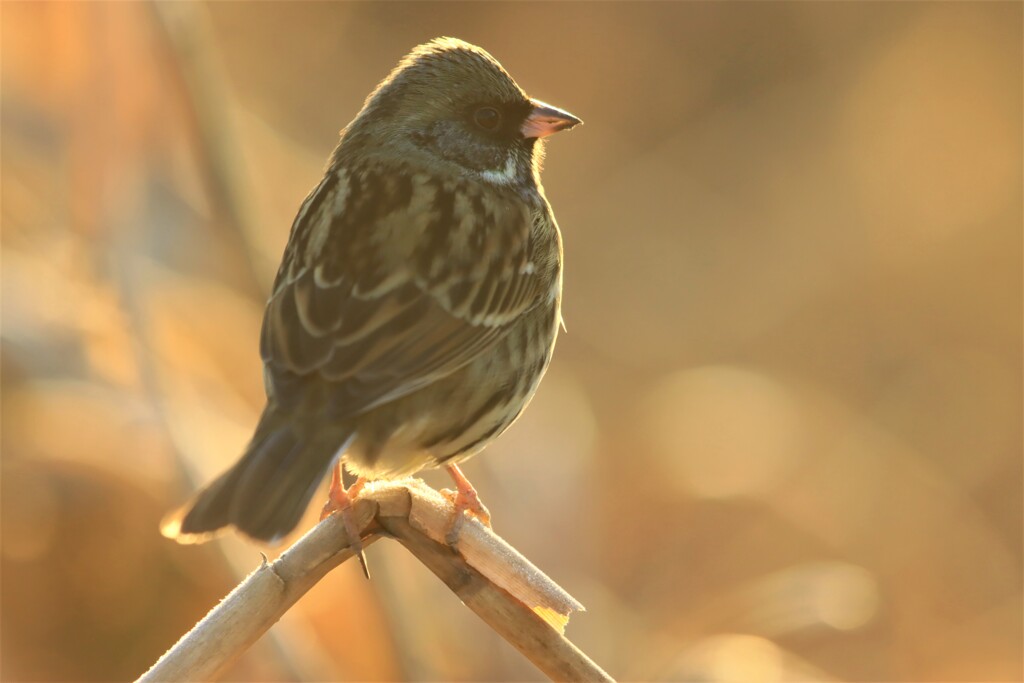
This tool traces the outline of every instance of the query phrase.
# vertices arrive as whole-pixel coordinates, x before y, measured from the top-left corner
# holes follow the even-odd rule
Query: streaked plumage
[[[208,533],[232,524],[253,539],[272,540],[293,529],[332,463],[340,455],[351,472],[373,479],[405,476],[427,467],[458,462],[479,451],[513,422],[531,398],[551,358],[560,317],[562,240],[539,182],[540,137],[579,123],[575,117],[528,98],[488,53],[461,41],[441,38],[415,49],[369,97],[362,111],[344,132],[324,177],[300,207],[266,311],[261,339],[268,404],[243,458],[164,525],[164,532],[183,541],[202,540]]]

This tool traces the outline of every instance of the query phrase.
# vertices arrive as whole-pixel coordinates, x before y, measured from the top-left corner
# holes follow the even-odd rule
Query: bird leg
[[[338,461],[333,468],[328,500],[324,505],[320,517],[321,521],[333,513],[338,511],[350,539],[350,546],[358,558],[366,578],[370,578],[367,562],[361,540],[361,536],[353,515],[352,500],[356,498],[367,481],[364,477],[358,478],[348,489],[344,488],[342,481],[342,462]]]
[[[457,491],[446,489],[440,491],[456,508],[454,513],[449,523],[445,539],[449,546],[453,548],[457,547],[459,535],[467,514],[471,515],[488,528],[491,528],[490,513],[480,500],[476,490],[457,465],[446,465],[445,469],[454,481]]]

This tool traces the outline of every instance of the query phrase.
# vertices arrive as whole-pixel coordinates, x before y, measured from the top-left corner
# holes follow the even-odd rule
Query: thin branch
[[[554,681],[612,681],[611,677],[564,637],[562,631],[570,613],[584,608],[508,544],[474,521],[463,525],[457,553],[442,542],[453,508],[444,498],[417,479],[369,484],[355,504],[354,515],[365,546],[384,536],[393,536],[441,579],[475,613]],[[305,535],[275,561],[262,564],[143,675],[138,682],[210,680],[217,677],[284,614],[295,602],[332,569],[352,557],[347,533],[337,516],[332,516]]]

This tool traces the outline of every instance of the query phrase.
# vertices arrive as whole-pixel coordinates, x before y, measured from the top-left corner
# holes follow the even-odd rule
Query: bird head
[[[551,134],[574,127],[581,120],[567,112],[529,97],[495,59],[483,49],[454,38],[439,38],[415,48],[368,97],[361,111],[345,132],[339,153],[344,154],[346,146],[369,155],[393,155],[397,159],[420,162],[497,184],[522,185],[534,182],[542,157],[541,140]]]

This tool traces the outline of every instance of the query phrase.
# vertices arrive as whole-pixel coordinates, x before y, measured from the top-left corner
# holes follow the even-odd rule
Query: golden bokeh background
[[[263,302],[298,204],[319,178],[337,135],[367,94],[409,48],[437,35],[456,35],[490,50],[531,94],[580,115],[587,124],[550,142],[545,179],[566,243],[565,319],[568,327],[537,398],[520,422],[466,469],[495,515],[495,529],[589,607],[569,623],[568,636],[620,680],[760,681],[1020,681],[1022,673],[1022,9],[1021,3],[227,3],[4,3],[2,7],[2,678],[27,681],[124,680],[135,678],[259,561],[259,549],[232,537],[201,547],[179,547],[158,535],[160,516],[237,458],[264,401],[257,341]],[[372,583],[351,562],[332,573],[234,666],[227,680],[536,680],[541,676],[397,545],[383,541],[369,549]]]

